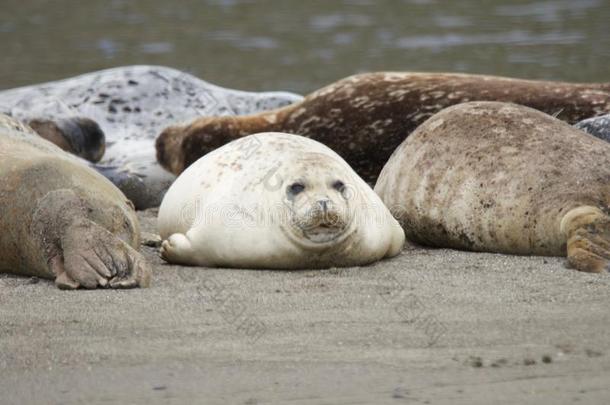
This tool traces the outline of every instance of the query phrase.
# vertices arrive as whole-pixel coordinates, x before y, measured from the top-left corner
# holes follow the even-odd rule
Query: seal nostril
[[[319,200],[318,203],[323,210],[326,211],[327,211],[329,206],[330,206],[330,201],[327,199],[322,199],[324,200]]]

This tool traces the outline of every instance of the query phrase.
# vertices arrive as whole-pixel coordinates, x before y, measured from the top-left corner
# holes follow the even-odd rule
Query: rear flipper
[[[569,211],[564,217],[561,222],[561,230],[567,237],[567,255],[568,263],[574,268],[580,271],[600,273],[601,272],[606,272],[610,270],[610,217],[598,208],[590,206],[582,206]]]

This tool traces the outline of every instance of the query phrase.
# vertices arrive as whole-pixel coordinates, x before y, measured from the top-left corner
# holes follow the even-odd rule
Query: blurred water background
[[[518,77],[575,81],[610,81],[610,0],[299,0],[244,0],[136,1],[0,0],[0,89],[53,80],[110,67],[132,64],[161,64],[187,71],[216,84],[246,90],[282,89],[306,93],[342,77],[358,72],[382,70],[417,71],[454,71],[505,75]]]

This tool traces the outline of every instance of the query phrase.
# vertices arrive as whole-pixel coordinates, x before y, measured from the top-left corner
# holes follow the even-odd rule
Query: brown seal
[[[420,124],[437,112],[449,106],[468,101],[501,101],[522,104],[555,116],[562,120],[572,123],[610,111],[610,84],[580,84],[523,80],[477,75],[429,73],[368,73],[346,78],[310,94],[301,102],[265,113],[240,117],[206,117],[198,119],[188,125],[168,127],[157,140],[157,158],[164,167],[177,175],[203,155],[237,138],[254,133],[273,131],[297,134],[312,138],[328,146],[340,155],[369,183],[374,183],[381,169],[397,146]]]
[[[139,246],[139,224],[132,206],[121,192],[102,176],[82,163],[79,159],[63,151],[58,147],[36,135],[33,130],[4,116],[0,116],[0,271],[52,279],[61,288],[91,288],[100,287],[125,288],[149,285],[150,270],[143,258],[136,250]]]
[[[581,271],[599,272],[608,270],[610,259],[610,144],[578,130],[559,120],[528,107],[499,102],[471,102],[448,108],[430,118],[405,140],[394,153],[381,172],[375,190],[399,218],[408,239],[425,245],[512,254],[566,256],[573,267]]]

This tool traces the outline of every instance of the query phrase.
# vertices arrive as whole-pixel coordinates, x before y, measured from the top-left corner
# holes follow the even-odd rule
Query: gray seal
[[[584,131],[590,134],[606,141],[610,143],[610,114],[600,116],[591,118],[583,120],[574,125],[575,127]]]

